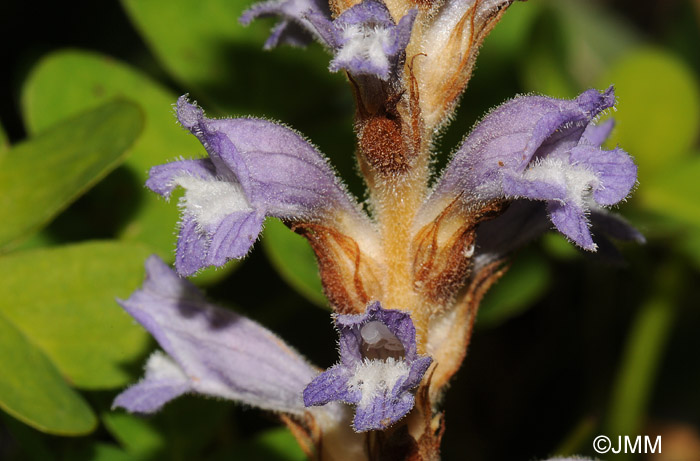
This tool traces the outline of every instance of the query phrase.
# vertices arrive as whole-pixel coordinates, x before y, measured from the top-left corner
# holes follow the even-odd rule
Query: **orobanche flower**
[[[120,301],[121,306],[154,336],[166,353],[156,352],[147,361],[145,378],[119,395],[113,404],[138,413],[153,413],[169,401],[185,393],[194,393],[239,401],[268,410],[301,415],[305,410],[301,392],[316,373],[315,369],[301,356],[272,333],[258,324],[229,310],[208,303],[202,293],[190,282],[179,277],[159,257],[153,256],[146,261],[146,280],[142,288],[134,293],[128,300]]]
[[[278,413],[312,459],[438,459],[444,420],[440,404],[448,383],[464,361],[481,299],[506,270],[513,251],[552,227],[586,251],[611,250],[606,237],[644,242],[638,231],[607,209],[625,200],[636,184],[636,166],[625,150],[601,148],[613,127],[612,119],[599,123],[600,116],[616,104],[613,88],[585,91],[572,100],[530,95],[516,97],[488,113],[456,149],[447,167],[433,179],[433,146],[468,82],[480,44],[514,0],[271,0],[253,5],[240,19],[244,24],[264,15],[280,18],[265,46],[302,45],[315,38],[332,53],[330,70],[345,72],[356,102],[357,167],[368,189],[361,204],[347,191],[324,156],[298,133],[275,122],[248,118],[210,119],[184,96],[177,103],[178,122],[200,140],[208,156],[153,167],[146,186],[167,198],[176,187],[184,189],[175,265],[180,277],[245,256],[260,234],[265,217],[279,218],[293,231],[306,237],[316,255],[321,281],[339,333],[340,362],[320,373],[278,338],[258,324],[206,302],[201,294],[158,260],[150,259],[145,287],[121,305],[156,337],[163,350],[149,359],[144,380],[123,392],[114,404],[138,412],[153,412],[175,396],[190,392],[236,400]]]
[[[411,391],[418,386],[432,361],[430,357],[417,355],[415,329],[408,313],[397,310],[385,310],[378,301],[369,305],[363,315],[337,315],[334,320],[340,332],[340,362],[315,378],[304,390],[304,402],[307,406],[324,405],[334,400],[357,405],[354,427],[356,431],[384,429],[401,419],[413,408],[415,399]]]
[[[246,118],[215,120],[206,118],[200,108],[192,104],[183,96],[177,102],[177,114],[179,122],[200,140],[209,154],[209,158],[179,161],[152,167],[146,186],[167,198],[177,185],[186,191],[181,202],[183,214],[177,250],[176,266],[180,274],[189,275],[208,265],[222,266],[229,259],[243,257],[258,237],[265,217],[272,216],[295,222],[337,221],[341,225],[361,225],[364,218],[353,199],[344,188],[327,162],[318,151],[298,134],[286,127],[263,120]]]
[[[305,16],[313,25],[322,39],[334,52],[335,56],[330,65],[331,72],[343,69],[354,75],[374,75],[386,81],[397,69],[411,36],[411,30],[418,10],[412,9],[395,24],[386,6],[378,0],[366,0],[346,10],[333,21],[318,13],[309,13]]]
[[[322,0],[269,0],[257,3],[243,13],[240,19],[241,24],[247,25],[256,18],[261,17],[273,16],[280,17],[281,21],[275,26],[264,46],[269,49],[284,43],[295,46],[303,46],[309,43],[315,35],[315,29],[305,17],[310,13],[317,13],[330,17],[329,3]]]
[[[176,397],[190,393],[236,401],[283,415],[289,425],[298,424],[300,431],[309,432],[313,444],[321,431],[326,442],[337,439],[344,447],[345,456],[361,458],[362,452],[352,454],[363,444],[351,430],[347,409],[331,400],[337,400],[358,405],[354,428],[358,432],[385,428],[404,416],[413,408],[413,393],[431,362],[430,358],[416,355],[415,331],[408,313],[382,309],[378,301],[372,304],[363,316],[339,315],[335,320],[340,329],[341,364],[321,374],[298,353],[266,328],[230,310],[211,304],[191,282],[180,277],[155,255],[146,261],[146,279],[142,288],[120,303],[125,310],[153,335],[165,352],[155,351],[146,362],[144,379],[119,394],[112,405],[137,413],[154,413]],[[324,405],[320,408],[307,408],[314,405]],[[332,451],[327,457],[333,459]]]
[[[594,90],[586,91],[573,101],[541,97],[522,97],[509,101],[492,112],[467,137],[444,172],[431,196],[418,217],[432,221],[443,208],[444,204],[459,201],[461,208],[467,209],[479,202],[485,203],[516,198],[546,201],[550,220],[558,230],[576,244],[587,250],[595,249],[587,218],[590,209],[613,205],[626,198],[636,182],[636,166],[627,153],[618,148],[609,151],[599,148],[612,128],[612,123],[596,126],[592,121],[597,115],[614,105],[614,89],[610,88],[601,94]]]

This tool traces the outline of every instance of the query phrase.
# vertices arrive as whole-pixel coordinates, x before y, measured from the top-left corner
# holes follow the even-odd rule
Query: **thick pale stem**
[[[412,243],[413,239],[412,226],[416,212],[425,198],[429,170],[428,161],[429,155],[426,148],[416,156],[411,169],[404,173],[375,179],[375,186],[370,194],[375,211],[375,217],[379,225],[386,272],[384,284],[385,303],[388,307],[410,311],[417,330],[419,349],[427,330],[427,310],[422,308],[423,300],[416,291],[413,282],[413,258]]]

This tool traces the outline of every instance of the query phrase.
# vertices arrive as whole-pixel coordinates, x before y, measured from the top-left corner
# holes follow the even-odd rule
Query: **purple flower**
[[[257,17],[275,15],[282,17],[282,21],[276,26],[264,47],[270,48],[283,41],[295,45],[302,45],[306,43],[303,38],[312,35],[333,51],[334,56],[329,69],[334,72],[343,69],[355,75],[375,75],[384,80],[389,79],[396,70],[405,49],[411,39],[411,32],[418,10],[414,7],[396,24],[384,3],[379,0],[366,0],[346,10],[333,21],[327,7],[318,1],[308,0],[275,0],[255,4],[242,15],[241,22],[247,24]]]
[[[396,71],[401,57],[411,38],[411,32],[418,10],[412,9],[395,24],[387,7],[380,0],[365,0],[343,12],[338,18],[332,21],[322,14],[310,13],[306,16],[316,29],[318,34],[335,53],[329,69],[334,72],[343,69],[355,75],[374,75],[386,81]]]
[[[432,361],[430,357],[417,355],[414,325],[409,314],[398,310],[385,310],[378,301],[368,306],[363,315],[335,315],[335,321],[340,333],[340,362],[319,375],[304,390],[304,402],[306,406],[324,405],[332,401],[340,401],[356,405],[356,414],[354,420],[354,429],[359,432],[385,429],[402,418],[413,408],[415,399],[412,390],[418,386]]]
[[[180,123],[198,137],[209,154],[208,158],[177,161],[152,168],[146,186],[167,199],[176,186],[186,189],[181,204],[183,214],[176,254],[176,268],[181,275],[190,275],[204,267],[211,265],[220,266],[230,259],[243,257],[258,237],[265,217],[271,216],[295,222],[329,221],[341,216],[364,220],[353,199],[347,192],[324,157],[297,133],[286,127],[264,120],[246,118],[213,120],[206,118],[200,108],[189,103],[184,95],[177,102],[177,115]]]
[[[185,393],[194,393],[238,401],[264,409],[300,415],[306,411],[301,395],[303,390],[316,371],[297,353],[275,335],[260,325],[231,311],[208,303],[201,292],[187,280],[179,277],[158,257],[152,256],[146,262],[147,277],[142,289],[135,292],[127,301],[119,301],[123,308],[153,335],[165,352],[155,352],[148,360],[144,379],[120,394],[112,405],[140,413],[151,413],[157,411],[167,402]]]
[[[309,43],[311,37],[320,38],[314,28],[305,16],[309,13],[315,13],[330,18],[330,13],[328,2],[321,0],[269,0],[255,4],[244,12],[240,19],[241,24],[247,25],[258,17],[278,16],[282,19],[273,29],[271,34],[265,44],[265,49],[270,49],[284,43],[294,46],[304,46]]]
[[[468,207],[492,201],[523,199],[545,202],[549,218],[557,229],[580,247],[592,251],[596,249],[589,228],[589,213],[623,201],[636,183],[636,167],[630,156],[620,148],[605,150],[600,147],[612,128],[611,121],[596,126],[593,119],[603,111],[613,106],[615,100],[613,87],[601,93],[590,89],[573,100],[562,100],[537,96],[520,97],[507,102],[490,113],[465,140],[444,172],[432,194],[419,215],[423,221],[438,213],[441,205],[456,200]]]

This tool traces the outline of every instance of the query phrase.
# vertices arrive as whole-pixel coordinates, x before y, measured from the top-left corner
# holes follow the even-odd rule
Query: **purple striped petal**
[[[181,275],[191,275],[206,266],[220,266],[230,259],[237,259],[245,256],[259,236],[265,216],[272,216],[294,222],[333,220],[339,215],[349,215],[361,221],[366,219],[325,158],[310,144],[297,133],[287,127],[263,120],[242,118],[214,120],[206,118],[202,109],[191,103],[184,96],[178,99],[177,113],[180,123],[199,139],[210,156],[204,159],[178,161],[152,168],[147,186],[168,199],[174,187],[182,187],[185,191],[181,201],[183,216],[177,250],[176,268]]]
[[[319,14],[330,19],[330,12],[328,3],[322,0],[269,0],[254,4],[242,14],[239,20],[242,24],[247,25],[257,18],[275,16],[282,20],[274,27],[272,32],[265,44],[265,49],[270,49],[284,43],[294,46],[305,46],[314,37],[323,41],[322,37],[319,37],[314,28],[305,17],[309,13]]]
[[[428,222],[440,213],[445,204],[459,199],[466,210],[472,209],[474,204],[517,199],[546,201],[550,220],[560,232],[582,248],[593,251],[596,247],[592,240],[587,217],[591,206],[609,206],[618,203],[628,195],[636,182],[636,167],[630,156],[619,148],[611,151],[604,150],[599,147],[612,129],[613,121],[595,125],[592,119],[615,103],[613,87],[604,91],[588,90],[572,101],[536,96],[519,97],[506,103],[489,114],[465,140],[444,172],[433,192],[418,214],[418,224]]]
[[[151,358],[144,380],[128,389],[117,398],[114,404],[132,411],[149,412],[155,411],[168,401],[187,391],[232,400],[269,410],[297,414],[304,412],[302,393],[315,374],[315,370],[297,353],[271,332],[254,322],[231,311],[208,303],[194,285],[178,276],[157,257],[151,256],[146,263],[147,278],[142,288],[125,301],[119,301],[123,308],[152,334],[167,354],[167,360],[159,355],[155,363]]]

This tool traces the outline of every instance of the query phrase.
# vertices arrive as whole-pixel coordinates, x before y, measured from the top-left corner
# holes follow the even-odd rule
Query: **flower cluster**
[[[155,352],[147,362],[145,378],[121,394],[114,404],[135,412],[152,412],[182,393],[196,393],[239,401],[281,414],[310,451],[322,450],[330,459],[354,452],[359,459],[381,453],[388,438],[363,438],[363,432],[387,429],[402,421],[411,429],[390,443],[433,454],[439,445],[441,419],[436,403],[464,357],[481,296],[504,271],[504,262],[512,251],[552,226],[583,250],[596,251],[599,231],[616,238],[643,241],[643,237],[624,221],[605,209],[624,200],[636,184],[636,166],[625,150],[601,148],[613,126],[612,121],[598,123],[599,116],[616,104],[613,88],[585,91],[572,101],[532,95],[516,97],[490,112],[466,137],[432,187],[430,161],[434,134],[448,119],[469,78],[479,45],[513,0],[357,1],[339,0],[270,0],[252,6],[240,19],[246,24],[258,17],[274,15],[280,18],[265,46],[302,45],[315,38],[331,52],[330,71],[344,71],[353,87],[357,105],[358,163],[369,190],[365,208],[346,189],[325,157],[298,133],[282,124],[253,118],[210,119],[183,95],[175,106],[178,122],[200,140],[208,156],[152,167],[146,186],[167,199],[178,186],[184,190],[175,264],[176,273],[155,257],[147,261],[147,281],[122,306],[157,339],[165,353]],[[321,373],[266,328],[229,310],[212,305],[184,276],[246,256],[257,239],[267,216],[277,218],[308,239],[318,259],[320,274],[339,334],[340,362]],[[356,407],[352,423],[342,402]]]

